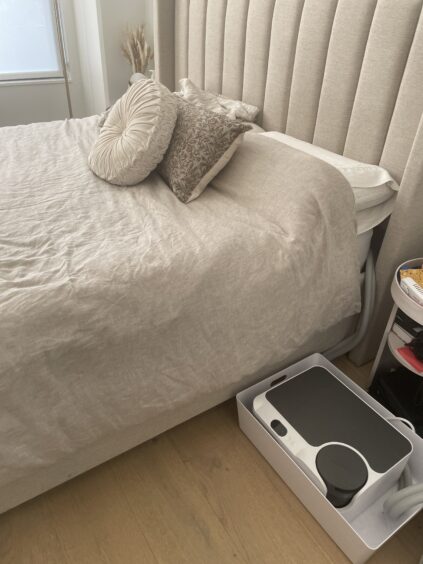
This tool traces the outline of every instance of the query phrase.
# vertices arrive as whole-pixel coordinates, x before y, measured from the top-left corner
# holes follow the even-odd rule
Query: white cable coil
[[[384,511],[391,519],[397,519],[406,512],[422,504],[423,504],[423,483],[411,485],[412,481],[411,473],[408,466],[404,470],[399,481],[399,490],[396,492],[384,502]],[[418,564],[423,564],[423,554],[422,556]]]

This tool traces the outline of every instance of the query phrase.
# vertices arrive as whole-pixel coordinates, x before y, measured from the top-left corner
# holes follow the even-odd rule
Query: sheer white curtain
[[[36,78],[53,78],[62,76],[58,42],[53,4],[51,0],[0,0],[0,80],[14,80]]]

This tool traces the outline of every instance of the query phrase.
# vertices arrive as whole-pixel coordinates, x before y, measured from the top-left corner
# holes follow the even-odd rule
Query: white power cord
[[[411,474],[407,465],[400,479],[399,490],[384,502],[384,512],[388,514],[393,519],[397,519],[404,513],[422,504],[423,504],[423,483],[402,487],[401,482],[411,484]],[[423,554],[419,560],[419,564],[423,564]]]
[[[397,491],[388,499],[384,502],[384,511],[393,519],[397,519],[405,512],[419,505],[423,504],[423,483],[406,487]]]
[[[418,506],[423,504],[423,483],[412,485],[412,478],[410,470],[408,466],[406,466],[399,480],[399,489],[386,500],[385,500],[383,508],[385,513],[391,518],[395,520],[397,519],[406,512]],[[395,420],[400,420],[414,430],[414,426],[407,420],[402,418],[391,418],[390,421]],[[419,564],[423,564],[423,554],[419,560]]]
[[[388,420],[386,421],[399,421],[403,423],[409,427],[414,433],[416,432],[415,429],[414,425],[407,419],[402,417],[391,417],[386,419]]]
[[[422,504],[423,504],[423,483],[412,485],[412,478],[410,470],[408,466],[406,466],[399,480],[399,490],[386,500],[385,500],[383,508],[385,513],[395,520],[399,518],[404,513]],[[400,417],[389,417],[387,421],[400,421],[409,427],[414,433],[415,431],[414,425],[407,419]],[[423,554],[419,560],[419,564],[423,564]]]

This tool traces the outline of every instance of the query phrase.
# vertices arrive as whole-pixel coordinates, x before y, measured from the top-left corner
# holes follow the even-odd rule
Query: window
[[[54,78],[63,76],[60,63],[58,43],[53,5],[52,0],[0,0],[0,80],[12,80],[50,78]]]

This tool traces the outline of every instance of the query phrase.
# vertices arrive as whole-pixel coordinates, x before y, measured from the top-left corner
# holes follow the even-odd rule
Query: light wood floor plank
[[[194,480],[198,482],[205,496],[238,546],[242,547],[248,562],[255,563],[306,562],[312,553],[314,563],[327,562],[343,563],[348,561],[320,528],[314,527],[319,535],[319,543],[310,531],[311,518],[280,478],[274,472],[246,437],[239,434],[233,402],[229,402],[210,412],[203,418],[172,430],[170,434]]]
[[[138,449],[134,449],[124,460],[120,457],[113,465],[117,483],[122,493],[136,516],[153,551],[160,562],[192,563],[197,562],[206,564],[244,562],[227,532],[210,507],[196,483],[188,473],[176,450],[169,439],[168,434],[164,434]]]
[[[47,495],[30,501],[18,508],[0,516],[0,563],[5,564],[38,564],[62,562],[64,564],[71,564],[63,551],[61,540],[53,526],[52,517],[49,509]]]
[[[141,562],[148,564],[157,564],[157,560],[148,544],[143,530],[126,500],[121,494],[113,470],[113,460],[111,464],[105,464],[55,489],[47,495],[51,514],[53,518],[55,530],[61,539],[64,554],[70,562],[81,564],[123,562],[129,564],[137,564]]]

